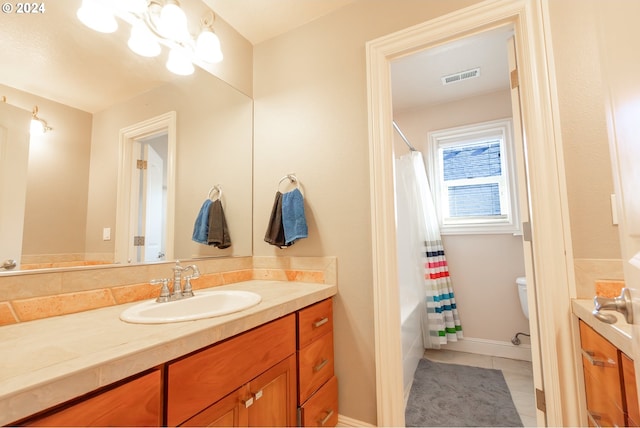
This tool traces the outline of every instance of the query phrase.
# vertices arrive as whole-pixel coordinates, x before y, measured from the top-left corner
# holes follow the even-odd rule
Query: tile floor
[[[537,427],[534,393],[534,388],[532,367],[530,362],[490,356],[445,350],[425,350],[425,357],[433,361],[466,365],[487,368],[499,369],[502,370],[505,380],[510,390],[514,403],[519,414],[524,427]]]

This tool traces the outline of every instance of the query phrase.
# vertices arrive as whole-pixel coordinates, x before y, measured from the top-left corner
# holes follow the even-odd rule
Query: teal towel
[[[202,205],[195,222],[192,236],[192,240],[199,243],[204,244],[208,244],[209,224],[209,217],[210,207],[212,203],[211,199],[207,199]]]
[[[296,240],[308,237],[308,227],[306,221],[304,207],[304,199],[302,194],[298,188],[284,194],[282,198],[282,222],[284,230],[285,243],[289,245],[296,241]]]

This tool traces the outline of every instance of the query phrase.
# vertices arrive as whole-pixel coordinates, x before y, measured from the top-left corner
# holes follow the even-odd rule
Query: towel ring
[[[291,183],[296,185],[294,186],[303,194],[301,186],[300,188],[300,183],[295,174],[296,173],[292,173],[284,176],[279,180],[277,189],[279,192],[283,181],[287,180]]]
[[[223,193],[220,185],[219,184],[214,186],[209,190],[208,197],[209,199],[213,201],[222,199],[221,198]],[[217,192],[217,196],[215,199],[211,196]]]

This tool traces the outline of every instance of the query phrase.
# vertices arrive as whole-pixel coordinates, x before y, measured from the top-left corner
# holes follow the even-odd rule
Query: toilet
[[[526,277],[516,277],[516,283],[518,288],[518,292],[522,310],[526,318],[529,319],[528,306],[526,282]]]

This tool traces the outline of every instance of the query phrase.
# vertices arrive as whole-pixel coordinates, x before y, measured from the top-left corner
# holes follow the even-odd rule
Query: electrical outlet
[[[103,229],[103,241],[107,241],[111,240],[111,228],[107,227],[106,227],[104,228]]]

